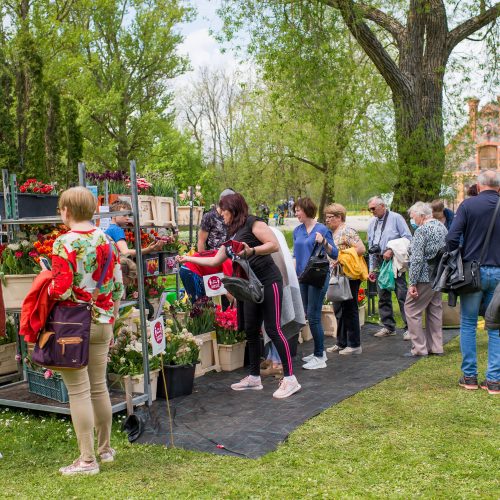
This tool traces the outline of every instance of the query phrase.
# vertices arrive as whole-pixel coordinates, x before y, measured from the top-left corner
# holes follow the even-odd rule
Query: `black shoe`
[[[485,380],[480,385],[481,388],[488,391],[488,393],[492,395],[496,395],[500,394],[500,382]]]
[[[428,355],[421,355],[413,354],[411,351],[406,353],[402,356],[407,357],[413,357],[417,358],[421,357],[425,357]]]
[[[477,376],[467,376],[463,375],[459,380],[458,385],[468,390],[476,390],[479,388],[478,383]]]

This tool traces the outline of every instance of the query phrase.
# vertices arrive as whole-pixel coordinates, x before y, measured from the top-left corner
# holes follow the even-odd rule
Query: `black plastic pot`
[[[166,385],[169,399],[171,399],[182,396],[190,395],[193,391],[195,368],[195,364],[190,365],[163,365],[163,371],[165,375]],[[159,375],[157,394],[157,398],[166,399],[165,390],[162,371]]]
[[[22,193],[18,193],[19,218],[33,217],[56,216],[57,213],[58,195],[43,195]],[[0,213],[3,219],[5,217],[5,210],[3,193],[0,193]]]

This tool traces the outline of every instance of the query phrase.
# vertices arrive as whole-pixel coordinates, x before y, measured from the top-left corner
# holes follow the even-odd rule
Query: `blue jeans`
[[[477,376],[476,330],[481,302],[487,307],[493,296],[494,291],[497,285],[500,281],[500,267],[486,266],[481,266],[480,270],[481,276],[481,291],[460,296],[461,310],[460,343],[462,355],[462,371],[465,376]],[[487,381],[500,381],[500,343],[499,330],[488,330],[488,364],[486,374]]]
[[[324,332],[321,321],[321,314],[323,302],[328,289],[330,275],[328,272],[323,288],[318,288],[311,285],[300,283],[300,291],[306,317],[309,323],[310,330],[314,341],[314,355],[321,358],[324,352]]]

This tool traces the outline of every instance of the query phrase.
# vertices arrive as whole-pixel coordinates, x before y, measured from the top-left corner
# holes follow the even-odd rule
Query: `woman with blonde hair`
[[[96,201],[92,193],[84,187],[74,187],[63,192],[59,198],[58,207],[63,223],[70,228],[69,232],[58,237],[54,243],[52,262],[52,281],[48,289],[50,298],[67,303],[92,303],[92,323],[90,332],[89,365],[80,369],[59,369],[69,394],[71,415],[79,447],[79,457],[70,465],[59,469],[63,475],[85,474],[89,475],[98,474],[99,468],[94,449],[94,428],[97,435],[98,451],[102,463],[114,461],[115,452],[110,445],[112,410],[106,380],[106,373],[109,345],[113,335],[113,323],[118,312],[120,299],[123,294],[122,272],[117,248],[106,236],[101,229],[94,226],[91,221],[96,209]],[[102,282],[97,299],[92,301],[92,295],[101,278]]]
[[[351,299],[339,303],[336,309],[336,314],[338,319],[337,336],[337,344],[327,349],[328,352],[338,352],[342,355],[362,354],[358,306],[358,294],[361,280],[349,277],[349,284],[352,296]],[[344,206],[337,203],[332,203],[324,209],[325,221],[326,225],[332,232],[334,241],[340,254],[344,251],[353,248],[358,256],[362,257],[366,250],[364,244],[356,231],[352,228],[346,225],[346,210]],[[332,262],[332,268],[339,265],[337,260]]]

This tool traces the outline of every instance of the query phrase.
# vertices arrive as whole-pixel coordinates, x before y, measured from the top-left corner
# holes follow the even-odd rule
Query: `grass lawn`
[[[275,451],[258,460],[223,457],[155,446],[130,445],[119,430],[118,421],[114,425],[112,444],[119,451],[116,462],[103,465],[98,476],[62,478],[56,469],[71,462],[76,456],[76,442],[69,420],[0,409],[1,497],[34,498],[232,498],[372,497],[412,498],[417,496],[437,498],[498,498],[500,489],[498,469],[500,441],[499,424],[500,411],[499,400],[483,391],[463,391],[456,384],[459,373],[459,347],[456,339],[446,347],[446,357],[421,360],[408,370],[344,401],[302,425]],[[483,332],[479,338],[480,368],[484,372],[486,337]]]

